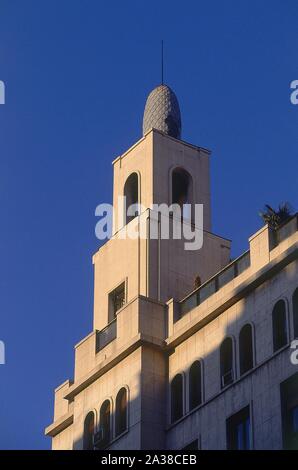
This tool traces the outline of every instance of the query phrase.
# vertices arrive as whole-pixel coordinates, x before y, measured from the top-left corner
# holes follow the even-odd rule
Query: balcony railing
[[[181,301],[180,306],[180,316],[175,320],[177,320],[199,305],[208,298],[229,282],[231,281],[248,268],[250,267],[250,251],[248,250],[242,255],[190,294]],[[271,250],[284,240],[288,238],[298,230],[298,214],[296,214],[275,231],[270,231],[270,250]]]
[[[116,339],[117,335],[117,321],[116,317],[113,321],[108,324],[105,328],[100,331],[97,331],[96,336],[96,353],[98,352],[106,346],[111,342]]]
[[[233,369],[230,369],[228,372],[224,373],[221,377],[221,387],[223,388],[227,386],[232,383],[233,383],[234,379],[234,376]]]
[[[199,305],[208,298],[229,282],[231,281],[239,275],[244,271],[250,267],[250,251],[248,250],[238,258],[217,274],[210,279],[189,295],[181,301],[180,306],[180,318],[191,310]]]

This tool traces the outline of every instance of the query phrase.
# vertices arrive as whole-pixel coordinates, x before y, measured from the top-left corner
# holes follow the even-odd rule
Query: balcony
[[[181,301],[180,306],[180,318],[186,314],[191,310],[199,305],[225,285],[234,279],[241,274],[250,267],[250,251],[248,250],[216,275],[206,282],[193,292]]]
[[[179,311],[175,322],[207,299],[250,267],[252,262],[254,269],[260,268],[271,260],[270,256],[270,252],[285,240],[289,239],[292,235],[298,231],[298,214],[297,213],[275,231],[270,230],[267,225],[253,236],[256,241],[260,238],[259,245],[254,245],[250,244],[251,249],[247,251],[202,285],[182,300],[179,305]],[[266,244],[261,243],[266,239]],[[262,263],[257,266],[258,262]],[[253,260],[250,259],[253,255]],[[267,250],[267,259],[266,257]]]
[[[117,318],[116,318],[110,322],[105,328],[100,331],[96,331],[96,353],[98,352],[114,340],[116,339],[117,335]]]

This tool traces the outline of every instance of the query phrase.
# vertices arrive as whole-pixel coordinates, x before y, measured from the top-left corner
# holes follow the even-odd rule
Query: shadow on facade
[[[297,326],[298,309],[293,302],[294,295],[298,282],[293,265],[261,285],[247,296],[225,311],[199,332],[176,348],[170,358],[170,377],[172,381],[180,374],[182,378],[182,402],[183,416],[169,426],[166,435],[166,448],[180,448],[196,441],[201,449],[220,449],[235,448],[238,444],[244,448],[267,449],[298,448],[298,367],[291,362],[291,341],[298,336]],[[196,360],[201,362],[201,403],[193,407],[193,381],[191,369]],[[245,423],[237,422],[237,415],[247,421],[247,408],[250,431],[246,441],[242,434],[242,442],[235,443],[235,434],[233,437],[233,417],[235,417],[235,428],[239,427],[244,434]],[[276,307],[281,301],[284,307],[275,318]],[[184,360],[177,359],[177,355],[184,356]]]
[[[93,410],[86,410],[85,425],[82,417],[80,436],[74,441],[73,449],[93,448],[93,435],[97,449],[126,450],[131,449],[191,449],[193,445],[203,449],[224,449],[237,447],[263,449],[298,448],[298,367],[291,363],[290,343],[297,334],[294,315],[293,295],[298,284],[294,269],[290,268],[281,272],[255,289],[245,298],[240,300],[168,353],[160,348],[157,360],[149,345],[142,346],[142,363],[144,367],[141,374],[134,374],[132,386],[132,377],[128,376],[121,390],[126,390],[120,398],[116,395],[97,403]],[[279,319],[274,327],[273,312],[275,306],[281,299],[284,303],[284,321]],[[192,366],[195,362],[201,364],[196,369],[199,376],[192,372]],[[139,390],[132,400],[132,390]],[[152,359],[151,370],[146,363]],[[273,341],[279,341],[276,348]],[[242,435],[238,436],[237,427]]]

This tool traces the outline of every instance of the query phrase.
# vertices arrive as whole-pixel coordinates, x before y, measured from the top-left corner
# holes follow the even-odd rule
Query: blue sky
[[[184,140],[211,149],[213,231],[233,240],[233,254],[237,255],[247,248],[247,238],[261,226],[258,212],[266,202],[274,206],[287,200],[298,210],[297,180],[298,164],[298,107],[290,104],[290,82],[298,78],[297,56],[298,44],[297,24],[298,0],[254,0],[162,1],[113,1],[107,2],[75,0],[0,0],[0,79],[6,84],[6,104],[0,106],[0,340],[5,341],[7,364],[0,366],[0,448],[49,448],[51,441],[43,436],[44,427],[52,421],[53,389],[73,373],[73,346],[92,329],[93,277],[91,257],[100,245],[94,234],[96,204],[112,201],[112,160],[140,138],[143,108],[147,94],[160,82],[160,39],[165,41],[165,80],[176,92],[181,106]]]

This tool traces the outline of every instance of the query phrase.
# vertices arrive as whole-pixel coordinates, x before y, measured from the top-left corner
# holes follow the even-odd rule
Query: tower
[[[75,366],[74,381],[67,381],[55,390],[54,423],[47,428],[47,434],[53,437],[53,449],[74,449],[91,448],[130,449],[165,449],[165,429],[167,425],[170,405],[167,397],[169,352],[166,345],[166,337],[174,334],[172,317],[179,314],[173,307],[173,302],[182,298],[225,266],[230,261],[230,241],[211,233],[211,224],[209,168],[210,151],[181,140],[181,120],[179,104],[175,93],[167,85],[160,85],[151,92],[146,103],[143,121],[143,137],[123,154],[113,161],[114,182],[113,189],[114,220],[112,237],[93,255],[94,273],[94,316],[93,331],[75,347]],[[193,231],[200,231],[204,239],[200,249],[185,249],[186,237],[163,237],[161,230],[162,221],[168,221],[169,233],[173,232],[174,223]],[[203,206],[203,228],[196,225],[195,208],[199,204]],[[176,208],[188,203],[190,210],[187,216],[177,220]],[[125,195],[128,207],[133,204],[138,210],[128,215],[120,201]],[[170,208],[168,212],[160,212],[153,207],[163,204]],[[135,237],[123,236],[129,227],[135,229]]]

